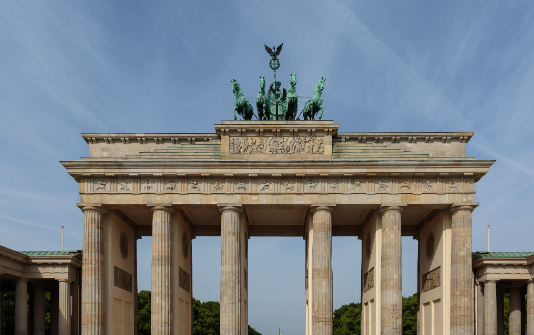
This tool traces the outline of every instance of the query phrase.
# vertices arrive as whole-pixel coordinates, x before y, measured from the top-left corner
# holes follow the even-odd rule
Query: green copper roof
[[[17,251],[20,253],[30,257],[35,256],[55,257],[62,256],[68,256],[75,257],[81,260],[82,259],[82,255],[80,251],[76,250],[72,250],[68,251]]]
[[[483,258],[519,258],[523,257],[525,258],[534,255],[534,252],[473,252],[473,260],[475,260]]]

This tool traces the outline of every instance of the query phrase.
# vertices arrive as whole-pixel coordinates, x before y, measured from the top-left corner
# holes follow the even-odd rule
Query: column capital
[[[150,208],[151,213],[152,212],[157,211],[165,211],[172,214],[176,213],[176,212],[172,207],[162,206],[157,206]]]
[[[333,212],[336,205],[334,204],[312,204],[310,210],[310,214],[312,214],[318,211],[324,211]]]
[[[380,213],[383,214],[389,211],[397,211],[401,214],[404,209],[405,205],[381,205],[380,209],[379,210]]]
[[[495,283],[495,284],[500,280],[496,279],[486,279],[479,281],[485,284],[484,285],[488,284],[489,283]]]
[[[460,203],[458,204],[453,204],[449,211],[452,213],[454,213],[458,211],[466,211],[473,212],[476,207],[478,207],[479,203]]]
[[[528,285],[533,284],[534,284],[534,278],[532,278],[528,280],[527,283]]]
[[[77,206],[81,211],[85,213],[87,211],[93,211],[98,212],[102,214],[106,214],[110,212],[105,208],[105,207],[100,204],[79,203],[78,203]]]
[[[73,279],[60,279],[56,280],[59,282],[63,282],[70,283],[74,281]]]
[[[227,211],[231,211],[236,212],[240,214],[243,213],[243,209],[242,209],[240,204],[218,204],[219,210],[221,214]]]
[[[15,279],[15,282],[24,282],[26,283],[30,281],[26,278],[20,277],[22,278],[19,278]]]

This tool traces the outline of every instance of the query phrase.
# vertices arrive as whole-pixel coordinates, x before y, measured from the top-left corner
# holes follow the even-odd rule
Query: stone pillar
[[[33,323],[33,335],[45,335],[45,293],[44,288],[41,284],[37,284],[34,288],[34,300]]]
[[[313,230],[312,261],[312,295],[313,299],[312,312],[312,335],[332,335],[333,331],[333,288],[332,265],[332,220],[331,218],[333,209],[329,207],[318,207],[311,210]]]
[[[65,279],[59,279],[59,304],[58,327],[58,335],[71,335],[71,321],[70,298],[70,286],[71,280]]]
[[[497,335],[504,335],[504,291],[502,290],[498,290],[497,293]]]
[[[509,335],[521,335],[521,305],[522,301],[520,292],[520,288],[516,287],[512,287],[510,290],[510,295],[509,312],[510,310],[509,319]]]
[[[59,291],[55,289],[53,289],[50,293],[50,335],[58,335],[58,328],[59,308]]]
[[[450,315],[451,321],[451,335],[469,335],[473,334],[474,311],[473,300],[472,256],[472,212],[478,204],[471,204],[467,205],[461,204],[459,205],[454,205],[451,210],[452,214],[452,230],[451,285],[451,310]]]
[[[528,281],[527,286],[527,335],[534,335],[534,279],[533,281],[532,279]]]
[[[171,269],[171,260],[172,238],[171,221],[173,210],[167,207],[155,207],[150,210],[153,212],[152,237],[152,248],[151,287],[152,291],[151,296],[151,334],[156,335],[170,335],[172,330],[172,292]]]
[[[71,312],[71,335],[79,335],[79,285],[78,281],[73,281],[70,285],[72,286],[70,287],[72,299]]]
[[[82,327],[82,333],[85,335],[100,335],[104,334],[104,276],[104,260],[103,249],[104,245],[103,236],[103,219],[106,212],[103,208],[87,206],[81,209],[84,214],[83,233],[83,252],[82,275],[82,313],[81,317]]]
[[[526,312],[525,297],[527,293],[526,291],[526,287],[522,287],[520,291],[521,299],[521,333],[522,335],[526,335]]]
[[[497,335],[497,302],[496,281],[491,280],[485,282],[484,287],[484,332],[480,334],[489,335]]]
[[[137,261],[137,240],[143,237],[136,235],[134,237],[134,273],[133,277],[134,283],[134,335],[138,335],[138,282]]]
[[[27,301],[27,284],[28,280],[25,278],[18,278],[16,281],[15,306],[15,335],[27,335],[28,324],[27,315],[28,315],[27,308],[28,308]]]
[[[242,210],[236,207],[230,206],[220,208],[221,216],[221,277],[220,300],[220,335],[242,335],[241,322],[241,272],[240,217]]]
[[[484,297],[484,286],[482,282],[478,281],[477,282],[476,288],[477,300],[477,305],[476,328],[476,335],[483,335],[484,333],[484,306],[485,302]],[[496,302],[496,296],[495,298],[495,304]]]
[[[388,206],[380,209],[382,216],[382,243],[381,266],[381,333],[391,335],[402,335],[402,257],[401,234],[401,217],[402,207]]]

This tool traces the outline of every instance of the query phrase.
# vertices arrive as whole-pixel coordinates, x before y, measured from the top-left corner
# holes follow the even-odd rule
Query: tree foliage
[[[138,335],[151,335],[151,291],[142,290],[138,294]]]
[[[196,299],[193,299],[193,335],[220,335],[220,306],[219,302],[209,301],[203,303]]]
[[[417,293],[409,297],[403,297],[402,300],[403,322],[403,335],[417,335]]]
[[[361,332],[361,303],[351,303],[347,305],[342,305],[341,307],[334,311],[333,320],[333,335],[359,335]]]

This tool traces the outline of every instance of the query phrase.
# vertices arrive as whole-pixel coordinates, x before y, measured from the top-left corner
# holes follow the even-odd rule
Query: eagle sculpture
[[[272,58],[276,58],[280,53],[282,49],[283,43],[281,45],[276,48],[273,45],[273,49],[265,45],[265,48],[266,50]],[[272,50],[274,49],[275,51]]]

